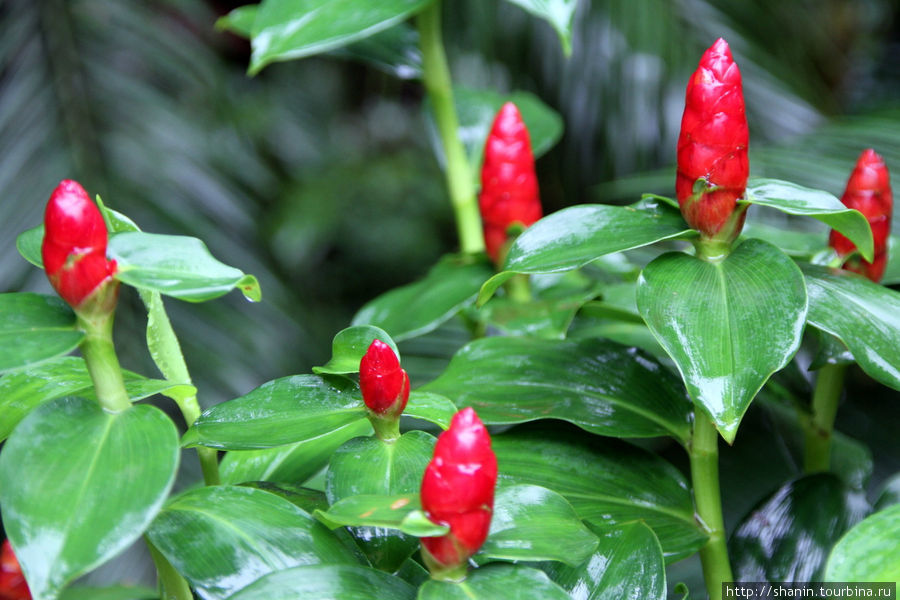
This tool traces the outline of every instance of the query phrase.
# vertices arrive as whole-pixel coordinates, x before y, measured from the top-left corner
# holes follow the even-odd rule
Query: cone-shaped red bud
[[[8,540],[4,540],[0,554],[0,600],[31,600],[32,597],[18,561]]]
[[[689,80],[678,145],[676,193],[683,216],[689,225],[707,237],[714,237],[729,220],[736,207],[736,203],[744,194],[749,171],[748,150],[749,135],[743,99],[741,75],[726,41],[720,38],[704,54],[697,69]],[[736,238],[743,224],[743,211],[734,225],[731,239]],[[700,185],[695,185],[699,179],[703,180]]]
[[[500,251],[507,238],[507,229],[516,223],[526,228],[542,217],[542,212],[532,150],[528,131],[515,104],[508,102],[501,107],[495,118],[484,149],[484,159],[481,175],[481,188],[479,203],[482,219],[487,253],[496,263],[500,258]]]
[[[886,267],[888,252],[888,239],[890,234],[892,211],[892,193],[888,170],[881,156],[870,148],[862,152],[849,178],[841,201],[849,208],[858,210],[866,217],[872,229],[874,245],[874,255],[871,263],[859,257],[853,257],[843,267],[857,272],[876,282],[880,282]],[[829,243],[842,257],[854,252],[857,248],[851,241],[837,231],[831,230]]]
[[[73,307],[77,307],[102,283],[116,272],[116,262],[107,260],[106,255],[108,233],[102,215],[80,184],[71,180],[64,180],[54,189],[46,208],[44,222],[45,230],[42,248],[42,258],[45,270],[52,285],[64,300]]]
[[[408,400],[410,389],[409,378],[405,370],[401,368],[399,359],[390,346],[381,341],[376,339],[371,344],[360,362],[360,384],[364,402],[370,410],[380,416],[399,416],[405,407]]]
[[[433,522],[449,526],[450,530],[446,536],[422,538],[423,552],[426,562],[432,570],[451,571],[462,566],[483,544],[488,534],[493,510],[494,493],[497,477],[497,463],[488,432],[473,409],[469,407],[457,413],[453,418],[449,429],[440,435],[435,447],[433,458],[425,470],[421,491],[422,507]]]

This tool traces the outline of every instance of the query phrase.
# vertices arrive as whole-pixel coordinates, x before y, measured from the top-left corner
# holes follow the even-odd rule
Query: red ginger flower
[[[485,145],[481,181],[482,185],[479,200],[487,253],[497,263],[500,258],[500,251],[507,239],[507,229],[516,222],[526,227],[543,217],[533,156],[528,131],[515,104],[507,101],[497,113]]]
[[[473,409],[468,407],[454,415],[449,429],[441,434],[436,444],[432,460],[426,468],[421,489],[421,500],[423,508],[432,521],[449,526],[449,533],[441,537],[422,537],[423,552],[426,562],[432,570],[450,570],[462,566],[483,544],[488,534],[493,510],[494,493],[497,476],[497,463],[488,432]]]
[[[8,540],[4,540],[0,554],[0,600],[31,600],[31,595],[17,559]]]
[[[98,208],[90,199],[80,184],[71,180],[63,180],[52,193],[47,206],[44,219],[45,231],[42,247],[42,258],[45,270],[52,285],[64,300],[73,307],[78,307],[94,290],[116,272],[116,262],[107,260],[106,253],[108,236],[106,226]]]
[[[859,273],[876,282],[880,282],[887,264],[888,239],[891,227],[892,201],[889,173],[881,156],[870,148],[862,152],[848,180],[842,201],[847,207],[861,212],[867,219],[872,229],[874,245],[873,263],[857,257],[850,259],[843,267]],[[831,230],[829,243],[842,257],[856,251],[856,246],[848,239],[837,231]]]
[[[406,371],[402,369],[398,358],[390,346],[381,341],[376,339],[371,344],[360,362],[360,384],[364,401],[367,407],[373,412],[380,416],[391,416],[398,417],[404,409],[408,400],[410,389],[410,382]]]
[[[687,87],[686,99],[678,145],[676,193],[683,216],[689,225],[707,237],[714,237],[729,220],[736,207],[736,203],[744,194],[749,171],[747,151],[749,139],[748,127],[745,112],[740,71],[733,59],[727,42],[720,37],[704,54]],[[734,239],[741,230],[745,213],[741,213],[730,238]],[[695,193],[695,181],[705,179],[706,187]]]

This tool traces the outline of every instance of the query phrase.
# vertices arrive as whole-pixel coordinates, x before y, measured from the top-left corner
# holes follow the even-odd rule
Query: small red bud
[[[721,230],[735,211],[736,203],[744,194],[749,173],[748,150],[749,136],[742,91],[741,75],[726,41],[720,38],[705,52],[687,86],[685,106],[678,144],[676,193],[683,216],[689,225],[707,237],[713,237]],[[730,239],[736,238],[742,227],[745,213],[741,214]],[[703,180],[703,189],[694,189],[698,179]]]
[[[402,369],[398,358],[390,346],[376,339],[371,344],[360,362],[360,384],[364,402],[370,410],[380,416],[399,416],[407,405],[410,389],[410,382],[406,371]]]
[[[484,149],[484,159],[481,175],[482,186],[479,199],[487,253],[495,262],[499,261],[501,248],[507,240],[507,231],[510,226],[517,223],[526,227],[543,217],[534,162],[528,131],[515,104],[508,102],[501,107],[495,118]]]
[[[858,210],[866,217],[872,229],[874,245],[874,255],[871,263],[859,257],[850,258],[843,268],[857,272],[876,282],[880,281],[885,271],[888,254],[888,239],[890,234],[892,211],[892,194],[888,170],[881,156],[870,148],[862,152],[849,178],[841,201],[849,208]],[[856,250],[856,246],[839,232],[832,230],[830,236],[829,243],[839,255],[844,256],[851,254]]]
[[[47,205],[44,218],[45,232],[42,247],[42,258],[45,270],[52,285],[64,300],[73,307],[77,307],[101,284],[113,276],[116,270],[116,263],[106,259],[107,240],[108,236],[106,226],[98,208],[90,199],[80,184],[71,180],[64,180],[54,190]]]
[[[8,540],[4,540],[0,554],[0,600],[31,600],[32,597],[18,561]]]

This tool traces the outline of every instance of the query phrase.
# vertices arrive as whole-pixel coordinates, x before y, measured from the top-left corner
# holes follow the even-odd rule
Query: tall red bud
[[[30,592],[18,561],[8,540],[4,540],[0,554],[0,600],[32,600]]]
[[[388,416],[399,417],[405,407],[408,400],[410,389],[409,378],[405,370],[401,368],[399,359],[390,346],[381,341],[376,339],[370,345],[366,353],[360,361],[360,384],[364,401],[369,410],[381,417]]]
[[[116,263],[106,259],[108,233],[102,215],[80,184],[71,180],[63,180],[52,193],[46,208],[44,222],[45,230],[42,248],[42,257],[44,268],[52,285],[64,300],[76,309],[103,283],[112,277],[116,270]]]
[[[473,409],[468,407],[454,415],[449,429],[439,436],[432,460],[426,468],[421,489],[422,507],[433,522],[449,526],[450,532],[444,536],[422,538],[423,556],[433,575],[450,574],[457,577],[464,575],[467,561],[483,544],[488,534],[493,511],[494,493],[498,473],[496,456],[491,448],[491,439],[486,429]]]
[[[888,254],[888,239],[890,234],[892,211],[892,193],[888,170],[881,156],[871,149],[866,149],[861,154],[849,178],[841,201],[849,208],[858,210],[866,217],[872,229],[874,245],[874,255],[871,263],[857,256],[849,259],[844,268],[857,272],[876,282],[880,281],[885,271]],[[842,257],[852,253],[857,249],[851,241],[837,231],[831,230],[829,243]]]
[[[542,211],[534,162],[528,131],[515,104],[507,101],[497,113],[485,145],[479,201],[487,253],[496,263],[501,260],[501,250],[508,237],[507,231],[511,225],[518,224],[524,227],[529,226],[542,217]]]
[[[726,41],[720,38],[705,52],[687,86],[685,106],[678,144],[676,192],[682,214],[689,225],[700,232],[704,237],[711,238],[720,232],[735,212],[737,200],[744,195],[749,169],[747,150],[749,139],[740,72]],[[743,210],[723,234],[731,241],[740,233],[745,215]]]

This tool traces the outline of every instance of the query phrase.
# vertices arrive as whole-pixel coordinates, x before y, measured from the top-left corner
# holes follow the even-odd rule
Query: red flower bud
[[[749,136],[744,104],[740,71],[733,59],[727,42],[720,37],[704,54],[687,87],[685,107],[678,144],[676,193],[683,216],[689,225],[707,237],[713,237],[720,231],[735,211],[736,203],[744,194],[749,171],[748,148]],[[734,239],[742,227],[745,213],[741,213],[729,238]],[[706,182],[695,188],[698,179]]]
[[[423,554],[431,570],[450,570],[462,566],[481,546],[488,535],[493,508],[494,493],[497,476],[497,463],[488,432],[473,409],[469,407],[457,413],[453,418],[449,429],[440,435],[435,447],[433,458],[425,470],[421,491],[422,507],[433,522],[449,526],[450,530],[445,536],[422,538]]]
[[[80,184],[71,180],[64,180],[56,188],[49,199],[44,218],[45,232],[42,247],[42,258],[45,270],[52,285],[64,300],[72,306],[77,307],[102,283],[113,276],[116,270],[116,263],[106,259],[107,240],[108,236],[106,226],[98,208],[90,199]]]
[[[8,540],[4,540],[0,554],[0,600],[31,600],[31,595],[17,559]]]
[[[892,201],[889,173],[881,156],[870,148],[862,152],[849,178],[841,201],[849,208],[858,210],[866,217],[872,229],[874,245],[873,263],[858,257],[851,258],[843,267],[857,272],[876,282],[880,281],[886,268],[889,236],[891,227]],[[831,230],[829,243],[842,257],[856,251],[856,246],[848,239],[837,231]]]
[[[360,362],[360,384],[364,402],[370,410],[380,416],[399,416],[407,405],[410,389],[410,382],[406,371],[402,369],[398,358],[390,346],[376,339],[371,344]]]
[[[497,113],[485,145],[481,181],[482,185],[479,200],[487,253],[495,262],[499,261],[501,248],[507,239],[507,231],[510,226],[517,223],[525,227],[529,226],[542,217],[537,180],[528,131],[515,104],[507,101]]]

